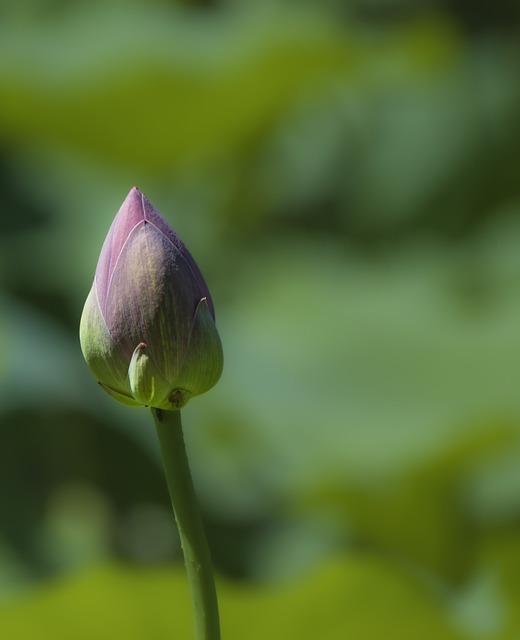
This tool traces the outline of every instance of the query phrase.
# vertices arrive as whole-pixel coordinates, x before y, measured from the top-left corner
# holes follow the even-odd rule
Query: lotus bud
[[[197,265],[179,237],[146,197],[134,187],[122,205],[111,226],[101,251],[91,290],[87,298],[80,323],[80,339],[83,355],[96,379],[109,394],[127,405],[144,405],[166,410],[180,409],[192,397],[203,393],[215,385],[222,373],[223,357],[220,339],[215,326],[215,315],[210,293]]]

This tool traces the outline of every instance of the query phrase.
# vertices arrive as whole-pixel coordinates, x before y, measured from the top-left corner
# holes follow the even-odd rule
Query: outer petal
[[[221,342],[206,300],[204,297],[198,304],[195,315],[188,353],[181,370],[175,381],[175,387],[188,391],[192,395],[202,394],[214,386],[218,381],[221,375],[223,367],[223,354]]]
[[[175,248],[179,255],[179,268],[185,271],[190,279],[193,291],[197,293],[197,298],[200,299],[206,296],[209,309],[214,320],[215,317],[214,308],[209,290],[197,264],[180,238],[170,225],[154,207],[150,201],[135,188],[130,193],[128,199],[134,191],[142,198],[142,203],[144,218],[152,224],[165,235]]]
[[[104,242],[97,264],[95,277],[97,285],[99,305],[104,317],[106,312],[106,299],[112,276],[120,254],[128,237],[136,225],[144,221],[144,211],[142,201],[143,195],[134,187],[125,199],[112,223]]]
[[[106,322],[112,338],[129,362],[136,346],[142,342],[146,343],[150,355],[166,380],[173,383],[185,359],[190,339],[192,321],[198,299],[194,290],[190,272],[183,268],[182,256],[165,235],[152,224],[143,223],[134,228],[126,242],[113,273],[107,299]]]
[[[83,311],[80,323],[80,341],[83,354],[86,361],[97,381],[117,393],[132,400],[130,389],[127,379],[128,361],[120,353],[110,335],[105,324],[97,299],[95,283],[89,293]]]

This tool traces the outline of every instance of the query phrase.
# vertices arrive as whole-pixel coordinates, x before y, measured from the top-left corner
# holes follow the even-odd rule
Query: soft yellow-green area
[[[385,638],[399,640],[466,640],[474,636],[459,631],[441,597],[435,599],[421,581],[398,570],[391,562],[367,555],[356,558],[337,557],[293,583],[276,586],[250,586],[218,581],[223,637],[227,640],[260,640],[267,637],[273,640],[311,640],[319,636],[330,640]],[[152,637],[156,640],[190,637],[192,621],[185,577],[183,570],[142,570],[109,565],[37,588],[29,595],[0,608],[0,623],[4,637],[16,640],[67,640],[71,638],[108,640],[117,636],[132,640]]]

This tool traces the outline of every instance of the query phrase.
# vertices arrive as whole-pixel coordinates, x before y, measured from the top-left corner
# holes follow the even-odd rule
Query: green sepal
[[[126,395],[121,394],[108,386],[100,382],[97,383],[111,396],[117,400],[129,406],[141,406],[141,403]]]
[[[111,395],[117,394],[127,399],[122,401],[128,403],[132,398],[130,389],[127,379],[128,364],[126,359],[114,343],[104,320],[98,303],[95,282],[86,300],[80,322],[80,344],[85,359],[95,378]]]
[[[164,378],[158,369],[149,353],[145,343],[140,343],[136,348],[133,353],[128,372],[128,376],[131,392],[133,397],[138,404],[164,409],[172,409],[171,404],[167,400],[171,390],[171,386]]]
[[[185,390],[194,395],[199,395],[207,391],[217,383],[221,375],[223,367],[223,352],[220,338],[210,311],[206,298],[202,298],[197,306],[186,356],[174,385],[180,390]]]

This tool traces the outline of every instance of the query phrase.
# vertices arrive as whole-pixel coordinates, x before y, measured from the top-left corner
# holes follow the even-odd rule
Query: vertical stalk
[[[182,428],[180,410],[168,411],[157,409],[152,410],[161,449],[168,487],[182,546],[191,594],[195,623],[195,640],[220,640],[219,613],[211,559],[187,458]]]

